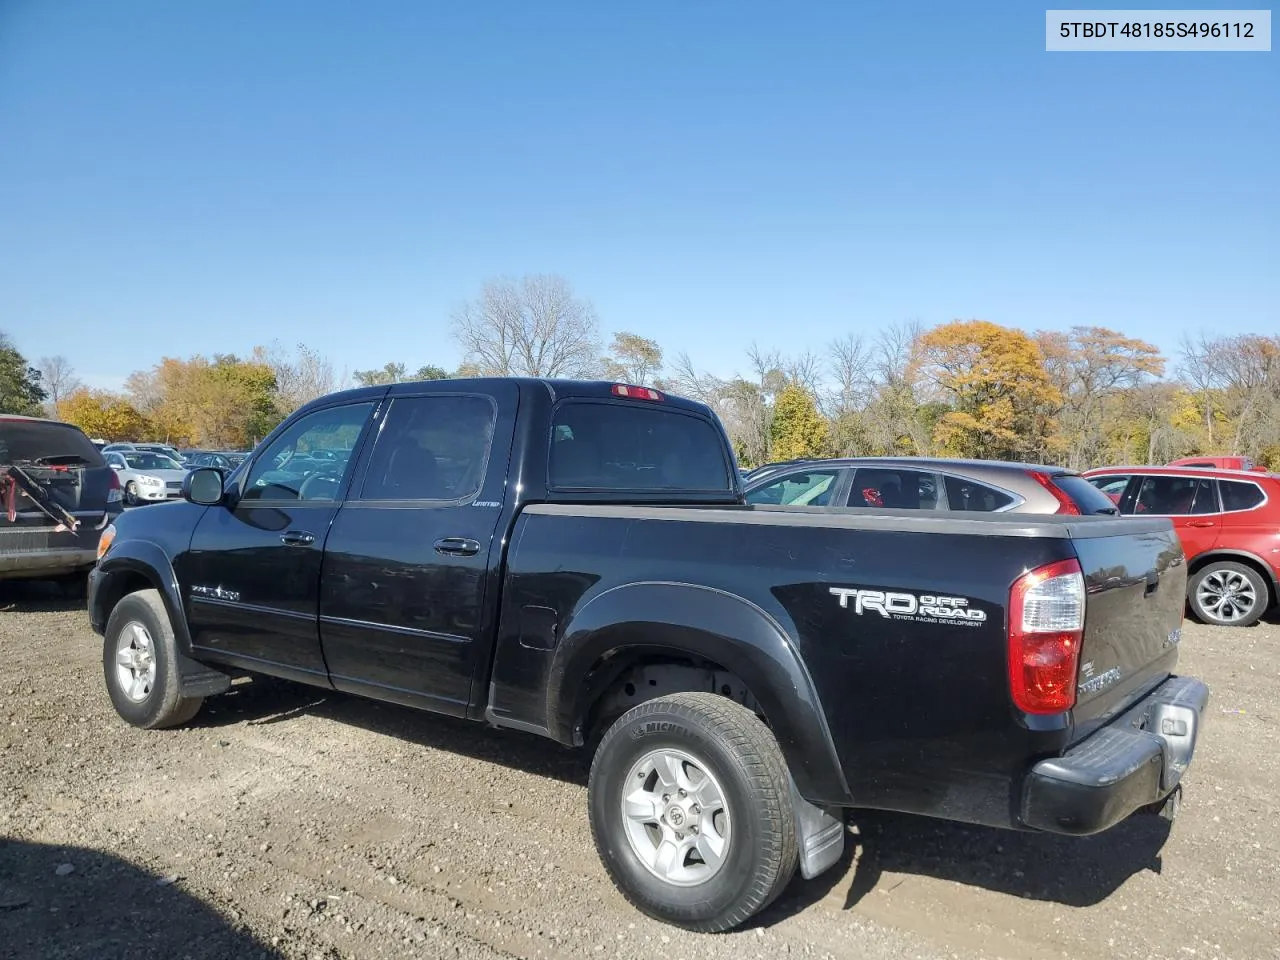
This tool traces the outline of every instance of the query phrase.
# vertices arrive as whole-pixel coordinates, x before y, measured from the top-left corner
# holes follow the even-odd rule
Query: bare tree
[[[587,377],[597,372],[599,364],[598,317],[590,301],[575,297],[568,282],[558,275],[530,275],[518,280],[503,278],[486,281],[478,299],[461,307],[453,316],[454,334],[468,360],[489,376]]]
[[[865,342],[860,336],[851,333],[831,342],[829,346],[828,370],[831,388],[821,394],[822,406],[826,415],[834,419],[846,414],[861,410],[867,405],[872,391],[872,355]]]
[[[50,357],[41,357],[36,367],[41,373],[42,384],[47,394],[46,404],[49,412],[55,418],[59,416],[60,406],[63,401],[82,386],[70,361],[63,354]]]
[[[1199,395],[1204,408],[1207,439],[1211,446],[1214,442],[1214,392],[1222,387],[1222,379],[1216,358],[1217,350],[1216,342],[1206,334],[1202,332],[1195,337],[1184,335],[1180,347],[1179,375],[1193,387]]]
[[[255,359],[267,364],[275,375],[277,392],[281,406],[288,412],[313,400],[339,389],[340,382],[330,361],[313,348],[301,343],[297,344],[296,356],[290,357],[277,340],[268,348],[256,348]]]

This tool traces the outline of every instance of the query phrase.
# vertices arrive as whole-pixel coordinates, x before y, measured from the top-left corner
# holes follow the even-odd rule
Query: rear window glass
[[[0,420],[0,463],[69,464],[103,467],[105,463],[100,452],[79,429],[52,421]]]
[[[1053,478],[1053,483],[1071,499],[1082,514],[1113,514],[1117,512],[1117,507],[1114,501],[1105,493],[1087,479],[1077,475],[1061,475]]]
[[[728,491],[733,489],[728,458],[720,433],[708,420],[662,407],[660,403],[571,401],[560,404],[554,413],[549,473],[549,486],[562,489],[643,491],[647,490]]]
[[[1257,506],[1263,502],[1265,498],[1263,491],[1255,484],[1238,481],[1219,480],[1219,484],[1224,510],[1229,511],[1247,510]]]
[[[945,479],[948,507],[952,511],[994,512],[1014,504],[1014,498],[1003,492],[974,481],[948,475]]]

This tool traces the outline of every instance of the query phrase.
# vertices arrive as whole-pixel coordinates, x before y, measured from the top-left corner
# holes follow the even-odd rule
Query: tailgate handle
[[[1155,593],[1160,584],[1159,574],[1154,572],[1148,572],[1146,579],[1146,584],[1144,590],[1144,597],[1148,597]]]

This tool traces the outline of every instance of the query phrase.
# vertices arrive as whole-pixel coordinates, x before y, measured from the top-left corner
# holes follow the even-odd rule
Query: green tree
[[[830,430],[827,421],[819,414],[814,398],[796,384],[789,384],[778,393],[774,406],[770,432],[770,458],[776,461],[822,456],[827,452],[830,440]]]
[[[366,370],[358,370],[353,373],[353,378],[359,386],[369,386],[386,385],[409,381],[448,379],[450,375],[444,368],[430,364],[421,366],[411,373],[403,362],[388,362],[382,368]]]
[[[663,365],[663,351],[656,341],[628,332],[614,333],[609,355],[603,359],[604,378],[642,386],[653,386],[653,382]]]
[[[34,416],[42,416],[42,405],[48,396],[41,383],[41,373],[29,364],[24,356],[19,353],[5,333],[0,330],[0,413]]]

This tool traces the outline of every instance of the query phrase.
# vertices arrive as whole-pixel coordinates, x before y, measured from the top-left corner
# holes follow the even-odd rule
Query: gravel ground
[[[0,598],[0,958],[37,958],[641,957],[651,959],[819,957],[902,958],[1280,958],[1280,830],[1277,680],[1280,675],[1280,625],[1239,630],[1186,625],[1181,670],[1205,678],[1213,688],[1210,716],[1186,785],[1184,812],[1172,830],[1155,817],[1127,822],[1103,837],[1077,841],[972,828],[903,816],[857,815],[846,860],[817,882],[797,881],[755,925],[729,935],[699,937],[639,916],[612,888],[593,850],[585,817],[584,758],[539,740],[278,682],[245,682],[209,704],[190,730],[148,733],[129,728],[115,716],[102,686],[99,642],[79,605],[27,585]]]

